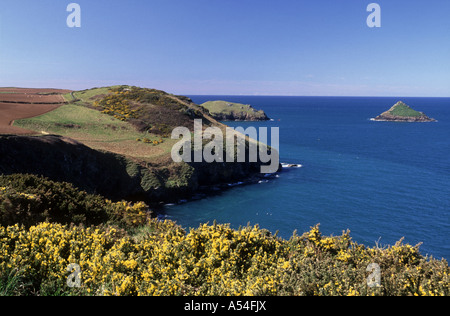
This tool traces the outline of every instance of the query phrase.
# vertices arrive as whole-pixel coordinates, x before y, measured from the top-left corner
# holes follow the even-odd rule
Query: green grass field
[[[165,138],[163,143],[156,146],[136,141],[137,139],[160,140],[162,137],[143,132],[139,132],[129,123],[120,121],[111,116],[103,114],[99,111],[82,106],[71,104],[67,104],[53,111],[43,115],[29,119],[17,120],[14,125],[20,127],[36,131],[45,134],[55,134],[75,139],[94,149],[106,150],[120,154],[138,158],[153,158],[166,155],[171,151],[174,141]]]
[[[110,93],[112,88],[120,87],[118,86],[113,86],[109,87],[105,87],[95,88],[85,90],[77,91],[74,92],[74,96],[84,101],[100,95],[105,95]]]
[[[111,93],[111,89],[116,88],[121,86],[112,86],[110,87],[104,87],[88,89],[87,90],[75,91],[74,90],[73,94],[73,98],[71,92],[62,96],[66,99],[66,101],[70,102],[74,101],[74,98],[80,100],[85,103],[92,104],[94,100],[93,99],[93,98]]]

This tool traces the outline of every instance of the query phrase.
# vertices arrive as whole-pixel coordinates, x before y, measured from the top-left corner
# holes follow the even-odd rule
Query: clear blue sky
[[[79,89],[116,84],[129,84],[160,89],[179,94],[343,95],[372,96],[450,96],[450,0],[444,0],[197,0],[2,0],[0,4],[0,86],[49,87]],[[68,28],[66,7],[71,2],[81,4],[82,28]],[[381,6],[382,28],[372,29],[367,26],[367,4],[375,2]]]

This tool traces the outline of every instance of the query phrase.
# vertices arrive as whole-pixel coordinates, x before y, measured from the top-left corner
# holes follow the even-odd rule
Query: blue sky
[[[117,84],[127,84],[156,88],[179,94],[291,95],[396,96],[450,96],[450,1],[446,0],[307,0],[89,0],[2,0],[0,7],[0,86],[49,87],[80,89]],[[81,5],[82,28],[69,28],[66,24],[68,13],[65,8],[71,1]],[[381,7],[382,28],[369,28],[365,22],[369,14],[366,9],[370,2],[377,2]]]

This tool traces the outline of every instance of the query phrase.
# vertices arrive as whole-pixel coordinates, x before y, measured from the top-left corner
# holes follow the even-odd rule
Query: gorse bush
[[[138,142],[142,142],[146,144],[152,144],[154,146],[164,143],[164,140],[160,138],[158,139],[152,140],[148,138],[145,138],[141,139],[139,138],[135,140]]]
[[[129,122],[133,126],[140,132],[146,132],[164,137],[170,137],[172,131],[175,127],[182,126],[188,127],[193,126],[193,119],[197,118],[202,119],[205,115],[210,113],[202,107],[193,104],[191,99],[184,97],[171,95],[163,91],[151,89],[129,86],[114,87],[109,89],[108,94],[97,95],[92,105],[105,114],[111,115],[120,120]]]
[[[449,295],[450,280],[448,262],[421,257],[417,248],[399,243],[389,249],[367,248],[352,241],[348,233],[338,237],[322,237],[317,226],[303,236],[294,236],[289,241],[278,238],[256,226],[233,230],[227,225],[203,225],[187,233],[172,222],[162,222],[152,219],[147,224],[145,232],[137,237],[123,236],[114,229],[81,228],[45,223],[27,229],[17,225],[0,228],[0,280],[7,280],[3,284],[10,284],[7,294],[38,294],[45,293],[97,295],[421,295]],[[69,288],[66,283],[70,273],[66,269],[71,262],[80,266],[81,288]],[[369,287],[367,281],[369,274],[366,270],[371,263],[377,263],[381,269],[381,287]]]
[[[75,188],[71,184],[65,183],[57,183],[44,178],[31,175],[0,176],[0,224],[5,225],[12,225],[19,223],[28,226],[34,225],[41,222],[48,221],[70,224],[100,225],[108,220],[108,213],[106,209],[107,204],[102,197],[88,194]]]
[[[122,121],[127,121],[132,118],[139,118],[138,110],[132,108],[134,103],[134,108],[139,108],[138,103],[147,103],[161,106],[165,106],[167,102],[173,103],[173,100],[169,99],[166,92],[157,90],[134,87],[120,86],[120,87],[109,89],[112,93],[93,103],[94,106],[103,108],[102,113],[110,115]],[[180,103],[177,107],[181,107]]]
[[[102,113],[110,115],[122,121],[126,121],[132,118],[137,118],[137,111],[131,109],[130,101],[127,99],[130,91],[125,91],[115,91],[115,93],[105,97],[99,101],[94,102],[94,106],[103,108]]]
[[[33,175],[16,174],[8,176],[0,176],[0,225],[5,226],[19,224],[29,227],[42,222],[52,222],[64,224],[71,224],[89,226],[110,223],[125,227],[139,226],[146,222],[146,217],[150,215],[147,205],[143,203],[113,202],[105,199],[101,196],[89,194],[76,188],[72,184],[51,181],[46,178]]]

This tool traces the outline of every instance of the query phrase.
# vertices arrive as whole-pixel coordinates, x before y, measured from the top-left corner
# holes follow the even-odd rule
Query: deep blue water
[[[167,207],[165,211],[166,217],[176,221],[184,227],[198,227],[200,223],[212,222],[229,223],[235,228],[249,224],[257,224],[288,239],[296,229],[301,234],[320,222],[322,232],[327,235],[338,235],[350,228],[353,240],[373,247],[377,241],[381,245],[393,244],[404,236],[405,242],[415,245],[422,242],[421,253],[450,260],[450,98],[390,98],[340,97],[278,97],[244,96],[191,96],[194,102],[200,104],[209,100],[223,100],[248,104],[265,111],[274,121],[270,122],[239,122],[227,123],[232,126],[280,127],[280,162],[303,164],[303,168],[289,169],[281,173],[278,178],[266,183],[233,188],[216,196],[180,205]],[[436,119],[439,123],[409,123],[375,122],[369,120],[386,110],[400,100]]]

